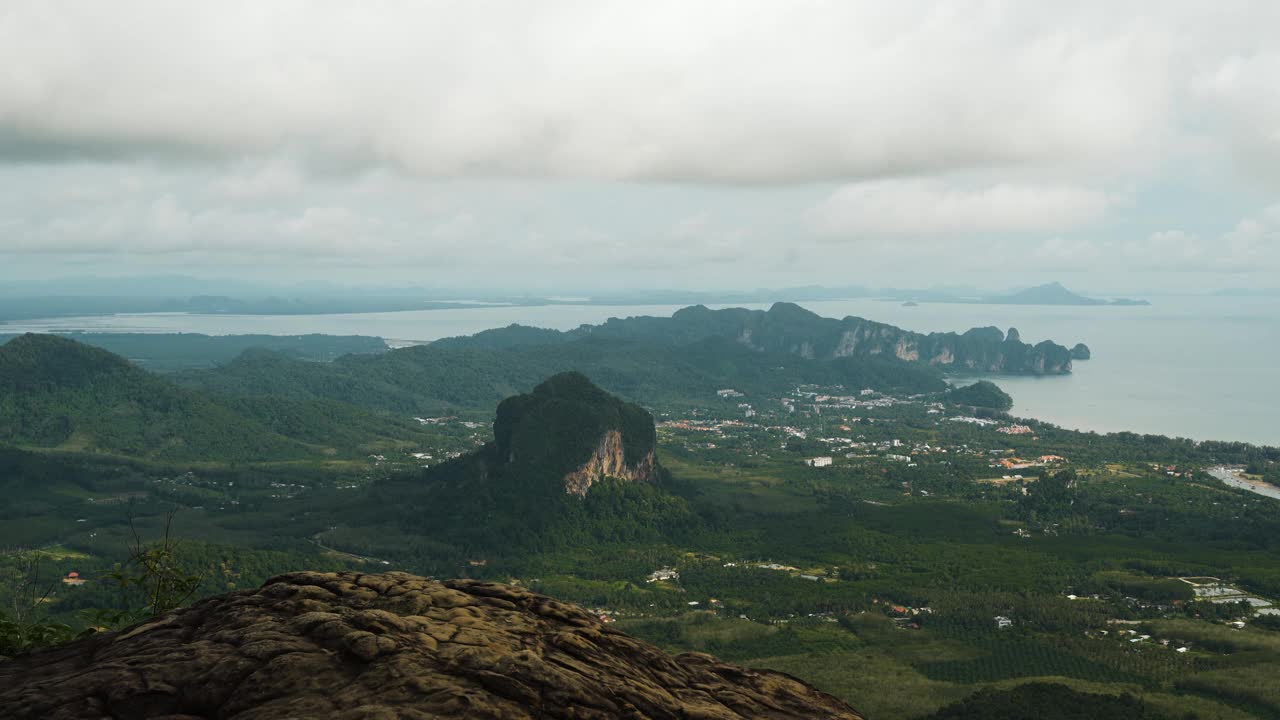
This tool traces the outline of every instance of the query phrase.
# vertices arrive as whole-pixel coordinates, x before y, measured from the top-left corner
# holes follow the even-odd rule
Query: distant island
[[[1110,300],[1087,297],[1070,291],[1058,282],[1053,282],[1026,289],[1007,295],[987,297],[977,302],[992,304],[1059,305],[1074,305],[1079,306],[1090,305],[1141,306],[1151,305],[1148,301],[1123,298]]]
[[[430,288],[372,289],[362,293],[321,293],[273,288],[277,294],[248,294],[237,296],[217,294],[185,295],[175,291],[148,295],[75,294],[59,295],[20,295],[0,289],[0,324],[65,317],[92,317],[125,314],[173,313],[199,315],[314,315],[476,309],[498,306],[529,307],[566,305],[585,306],[770,304],[780,301],[793,303],[826,300],[871,299],[901,303],[906,308],[922,303],[1148,306],[1148,301],[1127,298],[1101,299],[1078,295],[1055,282],[1014,292],[1003,292],[956,286],[921,289],[811,286],[743,291],[625,290],[567,296],[544,297],[535,294]]]

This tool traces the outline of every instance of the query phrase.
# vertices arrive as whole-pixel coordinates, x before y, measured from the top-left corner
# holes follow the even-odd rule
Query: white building
[[[826,467],[831,466],[833,462],[833,458],[829,456],[825,456],[821,457],[817,457],[806,459],[805,463],[812,467]]]
[[[659,581],[679,580],[679,574],[674,568],[662,568],[650,574],[646,580],[647,584]]]

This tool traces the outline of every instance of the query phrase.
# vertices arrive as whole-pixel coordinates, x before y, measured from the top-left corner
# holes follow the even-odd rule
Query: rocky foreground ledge
[[[335,718],[369,720],[445,718],[674,718],[710,720],[736,718],[861,718],[844,703],[786,674],[731,666],[705,654],[671,655],[603,624],[581,609],[516,587],[466,580],[440,582],[402,573],[373,574],[300,572],[275,577],[259,589],[218,596],[137,626],[0,663],[0,718],[62,718],[272,720],[283,718]]]

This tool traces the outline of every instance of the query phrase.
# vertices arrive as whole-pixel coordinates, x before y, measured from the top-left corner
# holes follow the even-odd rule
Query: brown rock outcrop
[[[8,719],[135,718],[258,720],[285,718],[339,718],[355,720],[454,718],[674,718],[711,720],[737,718],[861,718],[845,704],[787,675],[732,666],[700,653],[673,657],[650,645],[603,625],[583,610],[516,587],[466,580],[440,582],[402,573],[370,575],[299,572],[274,578],[258,589],[215,597],[136,626],[0,663],[0,716]]]
[[[584,464],[564,477],[566,492],[581,497],[585,497],[590,487],[606,478],[611,477],[626,481],[649,481],[653,479],[656,463],[653,452],[649,452],[641,461],[632,466],[626,465],[622,436],[618,430],[611,430],[606,432],[593,454]]]

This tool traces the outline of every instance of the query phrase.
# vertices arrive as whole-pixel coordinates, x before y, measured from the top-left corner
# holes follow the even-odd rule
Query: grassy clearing
[[[764,468],[749,469],[688,463],[676,458],[664,457],[663,464],[680,480],[696,486],[702,498],[714,504],[756,514],[792,514],[816,511],[820,507],[809,490],[795,485]]]
[[[1146,623],[1154,637],[1191,642],[1196,648],[1212,652],[1229,654],[1256,651],[1280,652],[1280,633],[1272,632],[1249,627],[1240,630],[1224,625],[1186,620],[1157,620]],[[1280,676],[1277,676],[1276,684],[1280,688]]]
[[[752,659],[750,665],[777,670],[804,678],[820,689],[847,700],[868,717],[884,720],[919,717],[930,713],[942,706],[968,696],[975,688],[930,679],[909,665],[884,654],[875,648],[822,655],[800,654]]]
[[[1092,680],[1056,675],[1026,676],[994,682],[974,684],[959,684],[930,678],[907,663],[880,652],[877,647],[823,655],[802,654],[749,660],[748,665],[778,670],[804,678],[821,689],[848,701],[865,714],[878,720],[904,720],[926,716],[985,687],[1007,689],[1033,682],[1059,683],[1082,692],[1116,695],[1129,692],[1173,717],[1183,717],[1189,713],[1202,720],[1256,720],[1258,713],[1235,706],[1216,697],[1201,695],[1199,688],[1187,687],[1185,692],[1152,691],[1134,683]],[[1255,682],[1274,683],[1275,675],[1256,678]]]
[[[1199,694],[1252,711],[1264,717],[1280,717],[1280,664],[1263,663],[1245,667],[1235,667],[1225,670],[1197,674],[1177,683],[1179,689]]]
[[[33,552],[39,555],[50,560],[56,561],[77,560],[86,560],[92,557],[89,554],[58,545],[55,545],[39,549]]]

